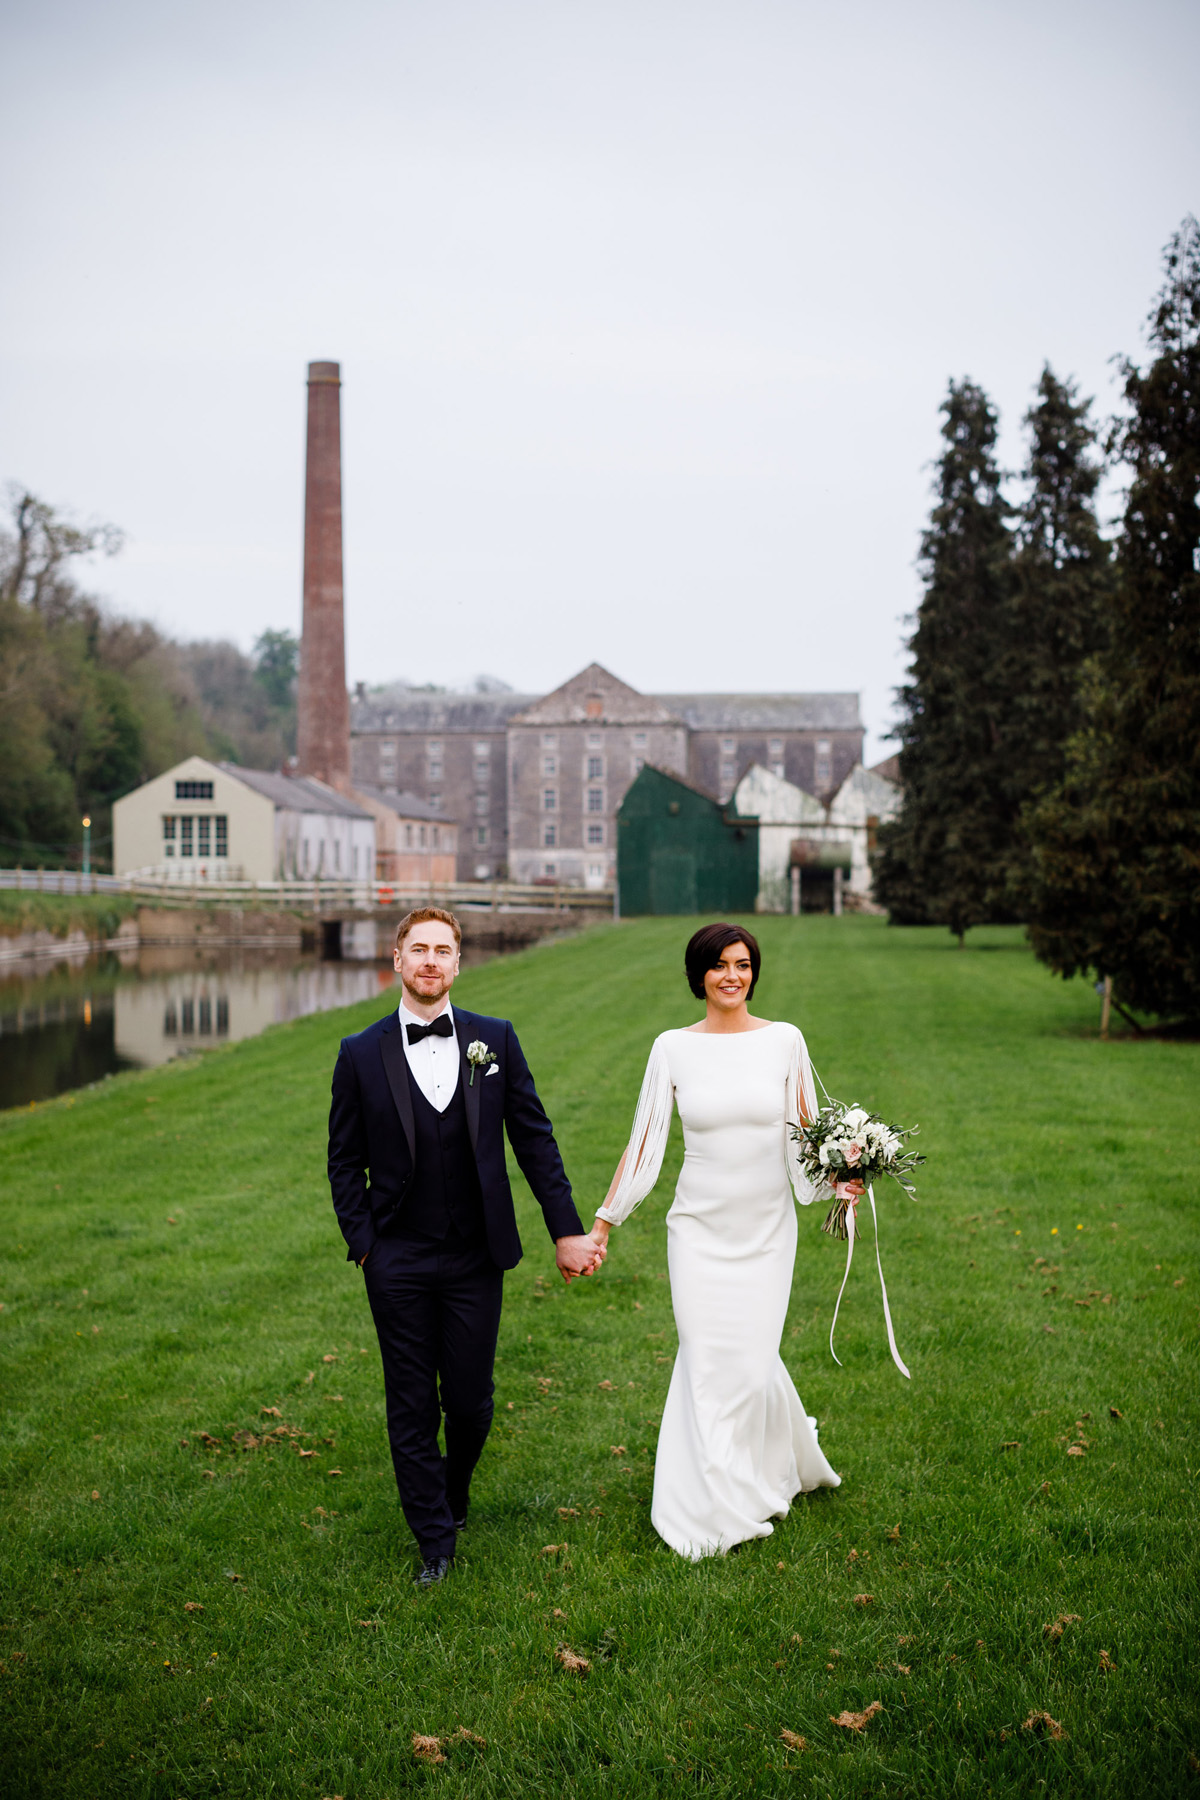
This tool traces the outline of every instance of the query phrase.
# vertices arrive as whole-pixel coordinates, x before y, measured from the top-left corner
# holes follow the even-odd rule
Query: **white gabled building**
[[[864,896],[870,896],[872,885],[870,859],[875,847],[875,835],[879,825],[893,819],[901,808],[902,790],[897,782],[859,763],[849,773],[830,802],[827,815],[830,833],[850,840],[851,854],[850,890]]]
[[[798,838],[819,836],[824,830],[827,813],[817,798],[759,764],[752,764],[734,789],[733,802],[739,815],[759,818],[759,889],[755,911],[767,913],[784,913],[790,909],[790,870],[792,845]]]
[[[751,765],[734,790],[736,812],[759,819],[759,888],[756,911],[786,913],[790,906],[790,877],[793,861],[827,871],[837,867],[845,872],[848,891],[867,900],[871,892],[870,858],[878,825],[895,816],[901,801],[901,790],[897,783],[859,763],[850,770],[827,807],[811,794],[760,765]]]
[[[113,811],[114,874],[148,872],[180,881],[310,879],[315,877],[370,880],[375,876],[375,819],[360,803],[312,778],[242,768],[193,756],[116,801]]]

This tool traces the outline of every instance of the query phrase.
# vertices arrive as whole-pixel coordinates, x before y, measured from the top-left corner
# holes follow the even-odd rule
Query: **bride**
[[[686,947],[685,966],[691,992],[707,1004],[703,1021],[659,1035],[651,1050],[630,1138],[592,1232],[602,1244],[653,1188],[661,1168],[674,1100],[683,1124],[685,1156],[668,1222],[668,1263],[679,1345],[660,1430],[651,1516],[655,1529],[673,1549],[693,1560],[773,1532],[772,1518],[784,1516],[797,1492],[840,1485],[779,1354],[798,1236],[792,1194],[805,1205],[816,1193],[797,1164],[788,1124],[816,1116],[815,1088],[804,1038],[794,1025],[757,1019],[747,1010],[762,964],[758,944],[748,930],[716,923],[697,932]],[[861,1182],[840,1185],[839,1195],[857,1200]]]

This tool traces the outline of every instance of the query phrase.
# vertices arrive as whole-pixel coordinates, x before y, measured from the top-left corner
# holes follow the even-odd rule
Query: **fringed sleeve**
[[[793,1137],[791,1127],[795,1124],[812,1121],[818,1113],[817,1097],[811,1064],[803,1035],[797,1029],[786,1081],[785,1132],[785,1156],[788,1173],[797,1203],[809,1206],[825,1188],[814,1185],[803,1168],[798,1153],[799,1147]]]
[[[618,1226],[650,1192],[658,1179],[668,1138],[674,1096],[665,1047],[659,1038],[652,1047],[639,1098],[619,1184],[611,1199],[598,1210],[598,1217]]]

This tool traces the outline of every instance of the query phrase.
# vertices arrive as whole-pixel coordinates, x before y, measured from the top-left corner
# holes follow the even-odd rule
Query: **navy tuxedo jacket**
[[[460,1074],[471,1141],[479,1174],[489,1254],[500,1269],[513,1268],[522,1256],[502,1137],[506,1129],[518,1163],[542,1209],[551,1238],[584,1234],[558,1148],[512,1024],[454,1008],[454,1022],[461,1060]],[[358,1034],[342,1040],[333,1076],[329,1134],[328,1171],[334,1205],[351,1261],[361,1262],[379,1236],[400,1219],[415,1165],[415,1132],[405,1050],[396,1010]],[[484,1041],[496,1062],[476,1069],[473,1084],[465,1049],[474,1040]]]

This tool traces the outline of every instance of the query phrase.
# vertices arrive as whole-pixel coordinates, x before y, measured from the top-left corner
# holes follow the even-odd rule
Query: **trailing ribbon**
[[[867,1191],[874,1220],[876,1251],[884,1314],[890,1350],[895,1365],[906,1378],[911,1379],[910,1372],[900,1357],[896,1343],[883,1274],[879,1247],[877,1215],[872,1184],[868,1183]],[[833,1347],[834,1333],[841,1301],[850,1272],[856,1232],[855,1206],[853,1202],[846,1207],[845,1219],[847,1231],[847,1255],[845,1271],[835,1306],[829,1339],[831,1354],[838,1367],[842,1366]]]

